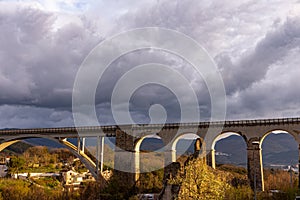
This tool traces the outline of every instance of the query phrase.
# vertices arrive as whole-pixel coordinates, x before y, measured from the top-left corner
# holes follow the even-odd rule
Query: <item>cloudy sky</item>
[[[130,0],[91,1],[71,0],[51,0],[29,1],[0,0],[0,128],[14,128],[70,126],[74,125],[72,114],[72,92],[76,74],[83,60],[95,46],[107,38],[126,30],[150,26],[174,29],[187,35],[203,46],[214,60],[222,76],[226,91],[227,119],[275,118],[280,117],[300,117],[300,0],[229,1],[155,0],[136,1]],[[112,63],[104,78],[100,80],[96,95],[96,109],[101,124],[114,124],[110,106],[112,90],[118,79],[134,66],[152,62],[162,63],[171,66],[190,80],[198,98],[199,109],[203,120],[210,116],[210,98],[204,81],[196,77],[190,65],[180,58],[165,52],[149,50],[141,50],[121,57]],[[168,121],[180,121],[179,103],[174,94],[167,88],[156,85],[147,85],[138,89],[132,96],[130,103],[131,116],[135,122],[149,123],[149,107],[154,104],[161,104],[166,110]],[[182,90],[183,97],[185,90],[176,80],[174,86]],[[172,80],[172,76],[163,78]]]

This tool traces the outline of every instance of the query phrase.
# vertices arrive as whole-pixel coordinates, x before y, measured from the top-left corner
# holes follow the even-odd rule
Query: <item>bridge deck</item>
[[[265,126],[269,125],[292,124],[300,124],[300,118],[280,118],[276,119],[265,119],[243,120],[224,121],[204,122],[179,123],[155,124],[146,124],[126,125],[122,125],[98,126],[76,127],[45,128],[21,129],[6,129],[0,130],[0,136],[7,135],[34,134],[41,134],[45,135],[50,134],[64,134],[71,135],[81,133],[87,136],[92,136],[97,133],[102,135],[114,137],[116,133],[116,131],[119,127],[127,129],[132,129],[136,130],[143,129],[154,129],[159,128],[165,129],[181,127],[195,127],[204,128],[216,126],[217,127],[248,126]]]

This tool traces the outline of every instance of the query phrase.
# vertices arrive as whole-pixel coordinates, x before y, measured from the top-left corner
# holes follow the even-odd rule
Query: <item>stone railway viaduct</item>
[[[165,166],[176,161],[176,144],[180,138],[187,134],[194,134],[198,136],[203,143],[200,155],[205,156],[208,164],[215,169],[215,155],[214,146],[217,140],[225,133],[234,133],[240,135],[245,141],[247,145],[247,162],[248,178],[252,188],[259,190],[264,190],[262,155],[262,150],[261,146],[263,141],[266,136],[274,131],[284,131],[292,135],[300,148],[300,118],[283,118],[279,119],[242,120],[234,121],[207,122],[191,123],[183,123],[141,125],[100,126],[88,127],[52,128],[26,129],[22,129],[0,130],[0,151],[9,146],[23,139],[32,138],[45,138],[56,141],[64,145],[75,155],[79,158],[95,177],[99,177],[103,169],[103,149],[104,137],[116,137],[115,160],[115,175],[121,177],[130,184],[134,184],[137,179],[140,172],[139,165],[139,149],[142,141],[148,136],[156,135],[160,137],[165,145],[164,152]],[[96,153],[95,157],[91,156],[85,149],[85,138],[97,138]],[[70,138],[77,138],[77,145],[72,144],[67,139]]]

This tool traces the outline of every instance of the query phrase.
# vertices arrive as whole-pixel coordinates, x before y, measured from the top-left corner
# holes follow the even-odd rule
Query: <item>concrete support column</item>
[[[176,150],[171,150],[172,158],[172,162],[176,162],[177,160]]]
[[[116,135],[115,157],[114,160],[114,175],[118,180],[122,180],[119,184],[124,185],[122,186],[130,188],[134,186],[136,182],[136,169],[137,159],[139,164],[139,159],[136,158],[137,154],[135,152],[135,147],[134,138],[131,134],[127,134],[127,133],[121,130],[117,130]]]
[[[127,187],[131,187],[135,185],[136,179],[138,178],[138,174],[136,174],[136,160],[136,156],[135,152],[128,152],[120,149],[116,149],[118,150],[115,150],[114,172],[114,176],[116,176],[118,180],[122,180],[122,184],[126,185]]]
[[[298,150],[298,170],[300,167],[300,145],[299,143]],[[300,189],[300,170],[298,173],[298,189]]]
[[[138,181],[140,177],[140,171],[141,173],[140,168],[140,153],[139,151],[135,151],[134,153],[134,157],[135,163],[134,161],[135,166],[134,164],[135,174],[135,181]]]
[[[82,138],[82,143],[81,150],[84,154],[85,144],[85,138]]]
[[[215,150],[213,149],[209,150],[208,151],[206,157],[207,165],[213,168],[214,169],[216,169],[215,153]]]
[[[176,150],[172,150],[171,148],[166,148],[164,152],[164,175],[163,182],[166,183],[166,181],[172,177],[176,174],[175,171],[177,172],[174,167],[176,163],[177,165],[178,164],[180,169],[180,164],[176,162]]]
[[[176,150],[168,149],[164,151],[164,160],[165,166],[174,163],[172,162],[176,162],[177,158],[176,157]]]
[[[96,153],[96,170],[98,174],[99,170],[100,167],[100,173],[104,172],[103,171],[104,161],[104,139],[106,138],[98,136],[97,136]]]
[[[80,142],[80,137],[77,137],[77,153],[80,154],[80,145],[81,147]]]
[[[104,160],[104,141],[105,137],[101,137],[101,152],[100,167],[100,172],[102,173],[103,172]]]
[[[97,136],[96,151],[96,169],[97,175],[99,172],[99,167],[100,153],[100,138],[101,137]]]
[[[260,147],[260,144],[258,140],[254,141],[249,140],[248,145],[247,153],[248,161],[247,165],[248,171],[248,179],[250,180],[250,184],[251,188],[255,191],[264,191],[263,169],[262,156],[262,151]]]

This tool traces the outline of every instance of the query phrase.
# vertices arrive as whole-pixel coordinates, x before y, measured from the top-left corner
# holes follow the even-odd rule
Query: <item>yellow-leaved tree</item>
[[[198,158],[199,159],[194,159],[188,162],[188,163],[177,177],[170,181],[171,184],[179,184],[180,188],[177,200],[220,200],[224,199],[226,190],[230,188],[229,184],[226,183],[225,177],[223,177],[214,172],[211,168],[206,165],[205,160]]]

